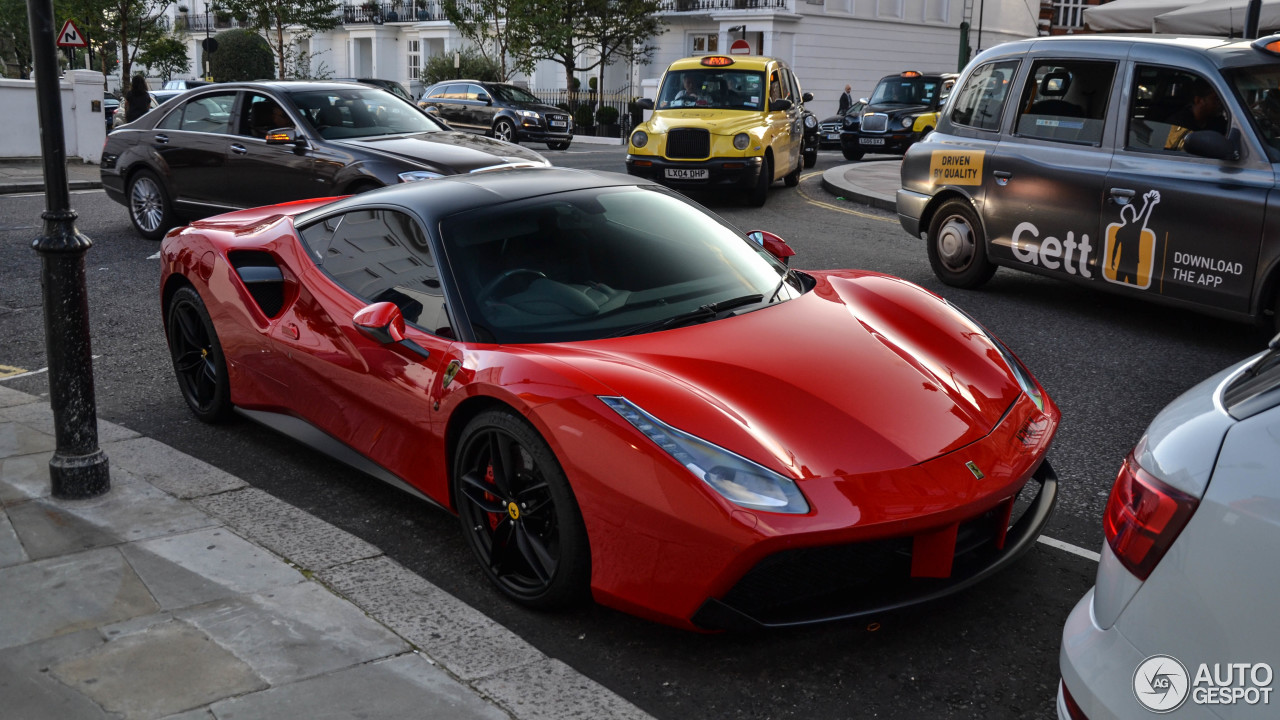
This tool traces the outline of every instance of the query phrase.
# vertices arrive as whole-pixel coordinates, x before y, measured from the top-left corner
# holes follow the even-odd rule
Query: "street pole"
[[[51,407],[53,411],[56,447],[49,464],[53,496],[67,500],[99,496],[110,489],[108,460],[98,444],[84,256],[93,242],[74,227],[77,214],[70,206],[59,77],[55,45],[55,30],[52,0],[27,0],[46,191],[46,210],[42,215],[45,232],[32,243],[42,262],[42,288]]]

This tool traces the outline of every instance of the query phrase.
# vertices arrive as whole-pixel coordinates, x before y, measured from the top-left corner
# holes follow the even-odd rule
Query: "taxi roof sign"
[[[718,56],[708,56],[702,58],[701,63],[703,66],[712,67],[724,67],[733,65],[735,61],[730,57],[716,55]]]
[[[910,70],[901,72],[901,77],[905,77],[909,78],[920,77],[922,74],[918,71]]]
[[[70,18],[65,22],[57,36],[56,46],[60,47],[83,48],[87,47],[87,40],[84,35]]]

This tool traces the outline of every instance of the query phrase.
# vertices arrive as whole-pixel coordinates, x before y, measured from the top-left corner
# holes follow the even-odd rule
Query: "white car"
[[[1175,718],[1280,718],[1280,677],[1280,625],[1273,606],[1280,591],[1280,339],[1277,335],[1266,352],[1226,369],[1186,392],[1157,415],[1120,470],[1104,515],[1105,537],[1095,587],[1076,605],[1063,630],[1057,710],[1061,719],[1151,718],[1153,714],[1172,713]]]

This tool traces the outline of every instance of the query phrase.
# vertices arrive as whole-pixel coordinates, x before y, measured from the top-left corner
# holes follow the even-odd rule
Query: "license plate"
[[[563,121],[558,121],[552,120],[549,124],[553,127],[564,127],[567,123]]]
[[[864,145],[884,145],[886,141],[882,138],[868,138],[864,137],[859,139],[859,144]]]
[[[837,140],[841,137],[839,133],[830,133],[825,136],[829,140]]]
[[[707,180],[710,172],[706,169],[669,169],[665,169],[665,177],[669,179],[694,180]]]

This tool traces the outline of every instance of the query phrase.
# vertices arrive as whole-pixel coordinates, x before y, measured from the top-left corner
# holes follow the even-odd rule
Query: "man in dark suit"
[[[843,116],[849,111],[853,103],[851,95],[851,85],[846,85],[839,99],[838,115]]]

